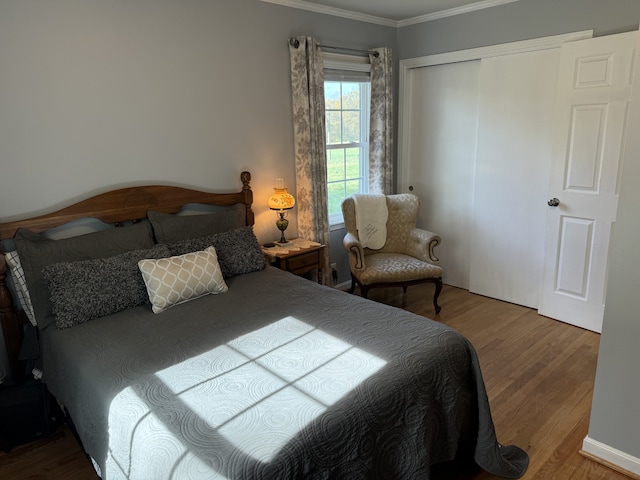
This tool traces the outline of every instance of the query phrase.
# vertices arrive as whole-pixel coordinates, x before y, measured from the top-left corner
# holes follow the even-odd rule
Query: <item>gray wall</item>
[[[638,372],[640,365],[640,316],[637,299],[640,282],[640,256],[637,249],[640,244],[640,222],[637,215],[640,210],[640,190],[637,186],[640,178],[640,136],[631,134],[628,138],[624,162],[624,173],[621,183],[618,212],[612,243],[608,287],[589,431],[590,438],[640,459],[640,376]],[[635,88],[630,124],[640,125],[640,90]],[[639,87],[640,75],[636,72],[635,86]]]
[[[640,16],[640,2],[636,0],[522,0],[512,3],[420,24],[400,28],[398,32],[398,58],[405,59],[484,46],[504,43],[583,30],[593,29],[596,36],[622,32],[637,29]]]
[[[367,49],[378,46],[395,46],[396,29],[250,0],[109,0],[93,2],[82,0],[3,0],[0,4],[0,218],[0,222],[50,210],[85,195],[132,184],[169,183],[214,190],[240,187],[239,173],[246,169],[252,173],[256,216],[256,233],[262,242],[278,238],[274,215],[265,205],[278,176],[293,190],[295,179],[289,57],[287,39],[294,35],[312,35],[325,44]],[[287,236],[294,236],[297,226],[294,208]]]

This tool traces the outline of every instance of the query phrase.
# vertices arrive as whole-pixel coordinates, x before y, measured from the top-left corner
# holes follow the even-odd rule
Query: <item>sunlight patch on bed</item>
[[[144,406],[129,418],[152,423],[161,441],[172,444],[187,442],[188,456],[202,456],[198,451],[202,446],[239,450],[257,461],[270,462],[283,447],[326,410],[383,367],[387,362],[292,317],[286,317],[272,324],[237,338],[221,346],[186,360],[156,373],[157,385],[141,385],[142,389],[130,386],[111,405],[122,405],[121,399],[130,404],[132,394],[144,399]],[[136,429],[130,425],[118,434],[118,443],[132,444]],[[184,439],[171,438],[176,420]],[[167,424],[159,426],[158,419]],[[156,439],[151,439],[154,450]]]

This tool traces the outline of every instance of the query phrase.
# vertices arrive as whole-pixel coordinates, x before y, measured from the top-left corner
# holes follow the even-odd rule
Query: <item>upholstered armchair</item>
[[[437,314],[441,308],[438,304],[438,298],[442,288],[442,269],[439,265],[439,260],[434,253],[434,249],[440,242],[440,237],[432,232],[416,228],[416,224],[420,202],[418,197],[413,194],[386,195],[386,238],[381,240],[385,243],[381,248],[373,249],[364,246],[356,226],[356,199],[352,196],[346,198],[341,205],[347,232],[342,243],[348,252],[352,280],[350,292],[353,293],[356,283],[360,286],[361,295],[366,298],[370,288],[401,286],[406,293],[407,286],[428,282],[436,284],[433,302]]]

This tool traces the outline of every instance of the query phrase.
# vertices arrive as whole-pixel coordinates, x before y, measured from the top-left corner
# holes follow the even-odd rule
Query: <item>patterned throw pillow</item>
[[[203,251],[193,252],[178,256],[154,260],[146,259],[138,262],[138,266],[142,274],[152,306],[153,313],[159,313],[171,307],[208,294],[225,293],[228,288],[223,278],[214,247],[208,247]]]

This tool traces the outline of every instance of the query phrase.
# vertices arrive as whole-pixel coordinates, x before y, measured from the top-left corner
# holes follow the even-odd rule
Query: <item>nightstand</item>
[[[45,437],[54,431],[56,427],[62,423],[63,415],[56,402],[41,382],[28,378],[24,383],[13,385],[1,385],[0,390],[0,449],[8,452],[12,447],[40,439]]]
[[[322,285],[323,271],[323,254],[325,246],[319,243],[300,238],[290,239],[290,245],[284,246],[275,246],[270,248],[262,246],[262,250],[268,262],[272,265],[282,270],[290,272],[296,275],[303,275],[314,270],[318,271],[317,281]]]

